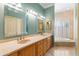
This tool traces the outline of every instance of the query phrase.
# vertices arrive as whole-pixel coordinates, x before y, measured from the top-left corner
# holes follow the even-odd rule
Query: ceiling
[[[76,4],[70,3],[54,3],[56,4],[52,3],[40,3],[41,6],[45,9],[51,7],[51,6],[55,6],[55,12],[60,12],[68,10],[73,10],[74,9],[74,5]]]
[[[41,6],[45,9],[54,5],[54,3],[40,3]]]
[[[74,8],[74,4],[72,3],[68,3],[64,4],[62,3],[59,3],[55,4],[55,12],[60,12],[68,10],[73,10]]]

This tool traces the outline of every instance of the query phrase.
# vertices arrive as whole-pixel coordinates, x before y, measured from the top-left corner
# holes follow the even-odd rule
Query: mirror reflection
[[[4,37],[16,37],[16,36],[19,36],[24,34],[24,31],[23,30],[24,30],[23,27],[25,23],[24,22],[25,21],[25,14],[24,12],[23,9],[19,8],[18,9],[14,8],[15,6],[9,4],[9,5],[6,5],[4,6],[4,12],[6,12],[4,13],[5,16],[4,16],[4,27],[5,29],[4,29]],[[21,9],[20,11],[19,9]],[[22,11],[21,11],[22,10]]]
[[[0,30],[1,31],[0,34],[0,39],[7,39],[11,38],[12,39],[13,38],[20,37],[28,35],[39,34],[39,33],[43,34],[45,32],[50,32],[51,25],[50,24],[51,22],[50,21],[46,21],[46,19],[45,14],[41,11],[39,10],[40,7],[41,9],[40,5],[39,8],[38,7],[36,7],[32,8],[32,3],[30,7],[30,3],[13,3],[15,4],[11,3],[7,3],[5,4],[1,4],[0,6],[2,10],[1,9],[2,13],[1,11],[0,13],[2,16],[2,20],[0,20],[1,25],[0,26],[1,27],[3,28]],[[36,8],[37,8],[38,8],[37,10]]]

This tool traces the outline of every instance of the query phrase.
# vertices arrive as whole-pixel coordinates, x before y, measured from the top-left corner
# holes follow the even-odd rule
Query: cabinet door
[[[51,45],[51,39],[52,38],[48,37],[48,49],[50,49]]]
[[[21,56],[35,56],[35,45],[33,44],[29,46],[25,48],[24,48],[18,52],[18,55]]]
[[[43,42],[44,46],[43,44],[44,50],[44,55],[47,51],[47,47],[48,43],[47,45],[47,39],[44,39]]]
[[[51,47],[51,37],[47,37],[49,38],[44,39],[44,46],[43,44],[44,50],[44,55]]]
[[[40,48],[41,46],[41,54],[43,57],[44,53],[44,41],[42,39],[41,43]]]
[[[44,50],[43,47],[44,49],[43,44],[43,40],[36,43],[36,55],[39,56],[43,56],[44,55],[43,50]]]

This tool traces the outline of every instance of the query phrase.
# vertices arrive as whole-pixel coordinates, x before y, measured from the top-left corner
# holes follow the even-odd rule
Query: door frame
[[[79,56],[79,2],[77,5],[77,15],[78,23],[77,28],[78,26],[77,31],[78,31],[77,36],[77,38],[76,45],[77,43],[76,48],[76,55]]]

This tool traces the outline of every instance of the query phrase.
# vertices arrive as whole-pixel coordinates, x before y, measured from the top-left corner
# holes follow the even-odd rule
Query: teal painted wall
[[[50,7],[46,9],[45,10],[45,14],[46,18],[49,18],[50,20],[54,20],[54,6]]]
[[[48,18],[52,23],[52,32],[54,35],[54,22],[55,18],[54,14],[55,16],[54,11],[54,6],[52,6],[46,9],[45,10],[45,14],[46,18]],[[46,26],[45,25],[45,27],[46,27]]]
[[[4,34],[4,26],[3,28],[4,24],[4,19],[3,21],[4,13],[4,6],[0,4],[0,39],[2,39]]]

